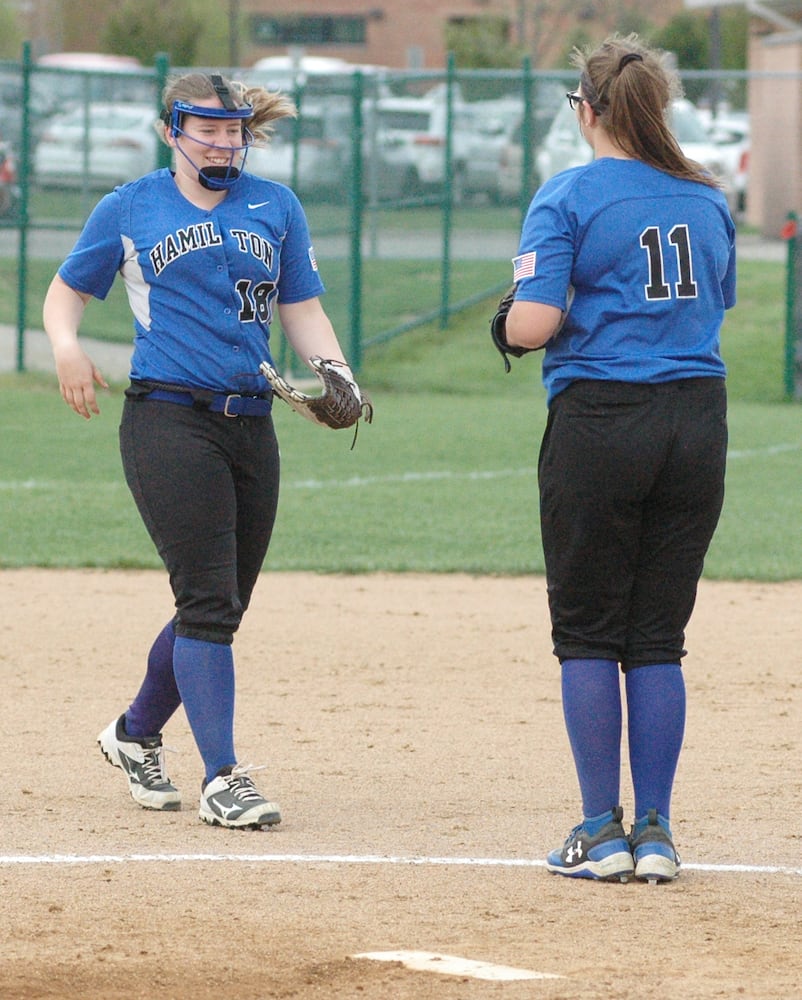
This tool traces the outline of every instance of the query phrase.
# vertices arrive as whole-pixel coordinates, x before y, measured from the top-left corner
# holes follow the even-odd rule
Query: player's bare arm
[[[314,297],[301,302],[289,304],[279,304],[278,312],[282,327],[289,342],[300,358],[308,364],[309,358],[315,356],[338,361],[346,361],[333,327],[318,298]]]
[[[544,346],[558,330],[563,314],[557,307],[535,302],[515,301],[510,309],[506,319],[506,338],[509,345],[535,350]]]
[[[77,291],[69,286],[57,275],[51,283],[46,296],[43,311],[43,318],[45,329],[51,343],[62,398],[77,413],[87,419],[100,412],[95,393],[95,384],[107,389],[107,383],[100,372],[79,344],[78,331],[85,308],[91,296]]]

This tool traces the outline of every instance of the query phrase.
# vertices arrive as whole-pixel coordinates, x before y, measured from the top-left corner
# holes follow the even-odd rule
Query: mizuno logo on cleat
[[[218,801],[215,806],[223,818],[227,820],[243,812],[242,808],[237,803],[230,806],[226,806],[222,803]]]

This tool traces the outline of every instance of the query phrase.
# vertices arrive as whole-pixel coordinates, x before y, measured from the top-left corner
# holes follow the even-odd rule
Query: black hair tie
[[[632,52],[624,55],[619,62],[618,73],[622,72],[626,65],[634,61],[643,61],[643,56],[638,53]]]

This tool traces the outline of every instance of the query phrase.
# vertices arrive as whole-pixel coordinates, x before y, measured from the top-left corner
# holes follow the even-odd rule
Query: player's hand
[[[76,344],[54,351],[56,367],[62,398],[76,413],[88,420],[92,414],[99,415],[100,411],[97,401],[95,390],[95,385],[108,389],[108,384],[99,370],[81,348]]]

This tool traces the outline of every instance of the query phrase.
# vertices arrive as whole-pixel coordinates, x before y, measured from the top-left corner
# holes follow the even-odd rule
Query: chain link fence
[[[327,294],[325,305],[356,370],[364,351],[425,323],[445,327],[454,313],[503,290],[511,281],[510,258],[515,254],[521,221],[535,189],[553,173],[591,158],[564,95],[576,82],[573,72],[534,72],[526,61],[518,70],[457,71],[452,62],[441,71],[406,72],[367,67],[351,72],[251,69],[224,69],[231,78],[291,93],[299,110],[298,118],[279,121],[269,148],[249,150],[246,170],[291,185],[305,205]],[[114,186],[169,163],[170,150],[158,141],[153,125],[160,109],[160,94],[168,75],[185,71],[159,56],[153,68],[95,72],[39,66],[25,49],[21,62],[0,63],[0,151],[8,169],[0,175],[0,235],[6,260],[16,262],[16,323],[19,341],[18,368],[24,369],[24,329],[39,320],[45,275],[52,276],[97,200]],[[694,137],[713,169],[725,176],[733,207],[737,211],[739,155],[748,149],[748,131],[726,151],[709,140],[695,106],[678,108],[698,130]],[[693,94],[738,112],[743,106],[743,78],[697,74]],[[133,334],[124,309],[105,322],[102,336],[126,342]],[[285,346],[276,353],[292,368]]]

